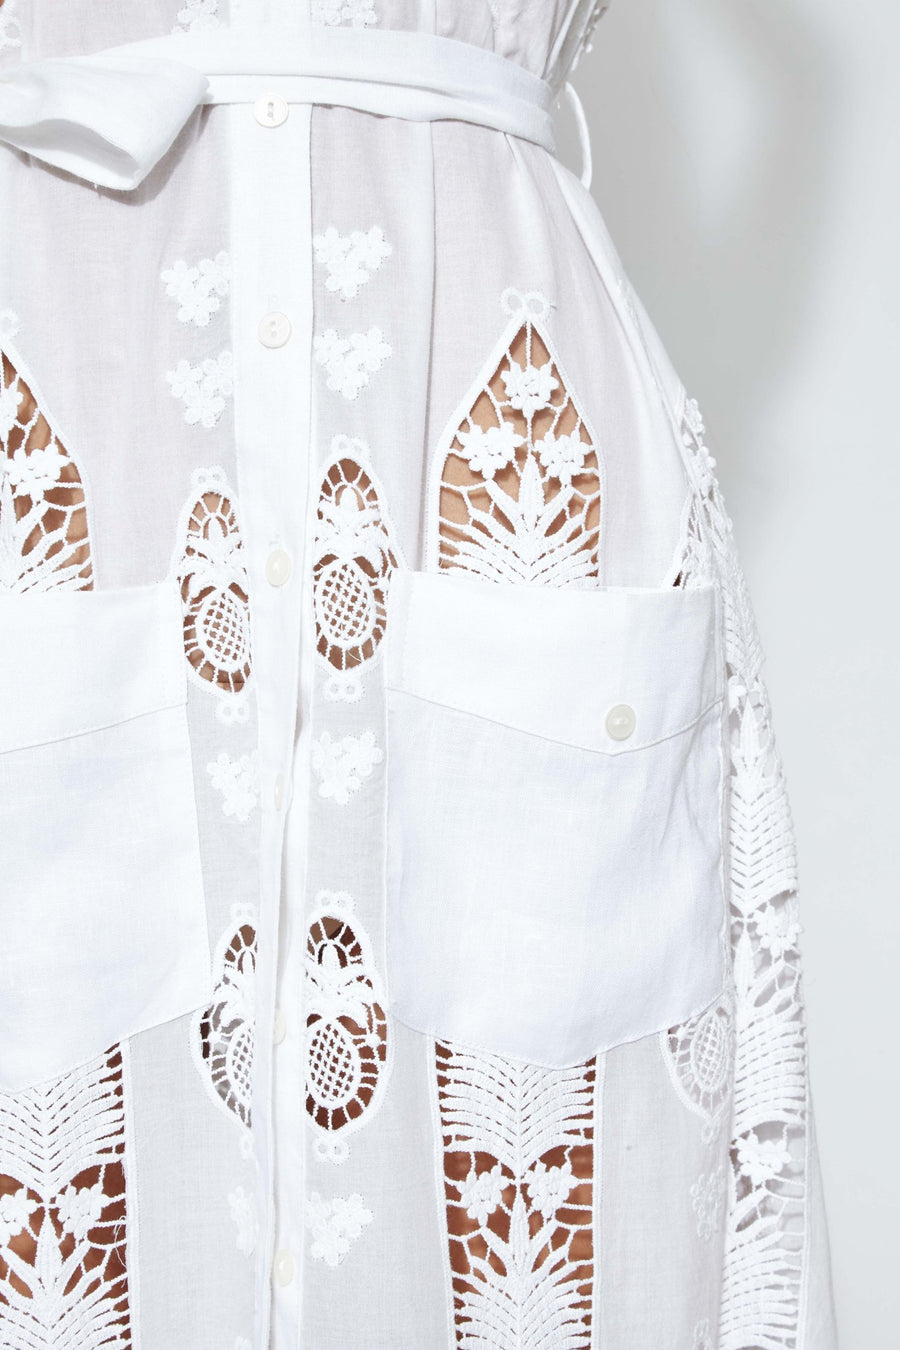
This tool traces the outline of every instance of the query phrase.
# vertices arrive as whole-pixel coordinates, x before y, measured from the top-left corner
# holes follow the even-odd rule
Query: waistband
[[[554,151],[552,107],[555,94],[551,85],[512,61],[471,44],[431,34],[385,30],[321,29],[287,32],[262,28],[248,31],[208,30],[147,39],[86,55],[25,62],[0,79],[0,141],[100,186],[123,190],[134,189],[165,154],[198,105],[252,103],[274,93],[290,103],[336,105],[414,121],[461,120],[511,134]]]

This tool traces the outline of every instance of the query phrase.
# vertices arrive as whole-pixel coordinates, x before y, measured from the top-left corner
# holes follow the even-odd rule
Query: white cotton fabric
[[[0,1343],[42,1350],[467,1350],[835,1349],[828,1243],[807,1058],[795,850],[752,614],[701,421],[628,281],[592,196],[547,148],[547,114],[566,79],[590,79],[589,37],[604,6],[585,0],[148,0],[136,7],[80,0],[4,0],[0,8],[0,993]],[[183,40],[169,102],[147,83],[108,99],[86,71],[139,42],[170,53]],[[336,63],[313,74],[297,69],[286,33]],[[443,41],[467,45],[465,77],[436,58]],[[625,704],[636,716],[630,737],[609,736],[607,716]],[[338,53],[366,99],[342,104]],[[227,64],[190,57],[220,44]]]

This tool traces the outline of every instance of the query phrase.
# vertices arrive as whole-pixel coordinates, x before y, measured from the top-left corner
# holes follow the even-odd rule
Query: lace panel
[[[506,291],[502,303],[512,322],[487,370],[465,402],[466,413],[441,443],[438,458],[441,468],[438,521],[440,567],[459,567],[485,579],[553,585],[585,583],[597,577],[601,483],[596,442],[569,392],[548,338],[535,324],[549,312],[548,302],[538,295]]]
[[[693,464],[695,483],[679,584],[689,586],[710,578],[720,582],[725,608],[731,747],[728,845],[735,1008],[735,1086],[730,1153],[731,1167],[719,1350],[796,1350],[805,1242],[808,1066],[796,889],[797,875],[792,823],[781,763],[776,748],[767,693],[761,674],[762,656],[755,620],[711,458],[704,442],[704,427],[696,403],[687,403],[682,433]],[[669,1037],[691,1035],[686,1028],[674,1028]]]
[[[251,675],[250,622],[247,574],[234,496],[221,468],[197,470],[192,479],[193,491],[183,513],[179,533],[183,543],[176,569],[182,585],[185,651],[193,678],[202,686],[218,690],[221,695],[219,714],[222,720],[234,720],[243,704],[238,699],[247,686]]]
[[[84,1350],[131,1346],[128,1288],[124,1093],[122,1052],[115,1046],[103,1056],[47,1085],[0,1097],[0,1343],[18,1350],[54,1350],[69,1346]]]
[[[319,892],[308,929],[305,996],[307,1008],[305,1052],[306,1112],[316,1132],[315,1149],[318,1159],[341,1163],[349,1155],[345,1136],[371,1119],[379,1106],[392,1066],[392,1042],[384,1009],[384,998],[368,937],[354,911],[355,900],[345,892]]]
[[[85,494],[78,466],[57,438],[29,385],[5,354],[0,354],[0,575],[0,589],[20,592],[56,588],[83,590],[93,587]]]
[[[215,956],[216,983],[211,1004],[194,1017],[191,1041],[195,1061],[213,1101],[232,1115],[244,1126],[250,1127],[254,1044],[254,998],[256,959],[256,927],[249,918],[236,915],[234,927],[223,936]]]
[[[361,440],[336,435],[332,445],[332,457],[325,470],[320,488],[314,549],[313,581],[318,654],[330,672],[324,690],[327,698],[356,701],[362,694],[361,668],[375,656],[385,631],[387,593],[392,570],[398,565],[398,552],[390,525],[381,506],[382,493],[369,466],[367,448]]]
[[[590,1348],[594,1269],[593,1204],[593,1165],[596,1058],[573,1069],[552,1070],[513,1063],[498,1056],[436,1044],[436,1070],[443,1149],[443,1168],[457,1343],[460,1347],[491,1346],[493,1350],[564,1346],[572,1350]]]
[[[491,1346],[493,1350],[564,1346],[572,1350],[590,1347],[594,1280],[594,1119],[598,1072],[596,1056],[572,1069],[550,1070],[436,1041],[435,1068],[440,1119],[446,1226],[456,1342],[460,1347]],[[602,468],[595,441],[570,391],[548,336],[537,325],[551,310],[543,295],[507,290],[500,301],[511,321],[498,346],[437,451],[436,528],[432,528],[432,561],[442,568],[460,568],[492,581],[584,586],[597,583]]]

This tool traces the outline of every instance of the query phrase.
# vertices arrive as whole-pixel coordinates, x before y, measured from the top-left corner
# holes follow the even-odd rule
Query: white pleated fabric
[[[566,81],[585,70],[603,4],[576,0],[151,0],[138,7],[75,0],[0,0],[0,922],[0,1347],[40,1350],[836,1350],[829,1250],[809,1082],[794,839],[752,613],[697,405],[687,397],[626,277],[587,186],[554,158],[552,107]]]

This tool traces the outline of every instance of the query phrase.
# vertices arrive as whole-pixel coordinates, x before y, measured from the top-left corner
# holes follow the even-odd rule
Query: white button
[[[290,555],[283,548],[276,548],[269,555],[266,562],[266,579],[273,587],[281,587],[289,580],[292,570],[292,563]]]
[[[277,1284],[284,1287],[290,1284],[294,1276],[294,1261],[291,1251],[284,1249],[280,1249],[274,1254],[273,1269],[273,1276]]]
[[[279,772],[275,777],[273,791],[273,800],[276,811],[280,810],[283,802],[284,786],[284,778],[283,774]]]
[[[277,1045],[282,1043],[286,1035],[287,1027],[285,1016],[280,1008],[276,1007],[274,1011],[273,1028],[273,1043]]]
[[[289,106],[286,100],[279,95],[270,93],[262,96],[257,100],[254,106],[254,112],[256,119],[263,127],[276,127],[284,123],[289,113]]]
[[[292,326],[288,316],[279,311],[271,311],[262,318],[258,326],[258,336],[263,345],[270,348],[279,348],[286,344],[291,335]]]
[[[609,712],[606,719],[606,730],[611,738],[618,741],[624,740],[631,736],[635,728],[636,722],[636,716],[633,708],[625,704],[620,704],[612,708]]]

